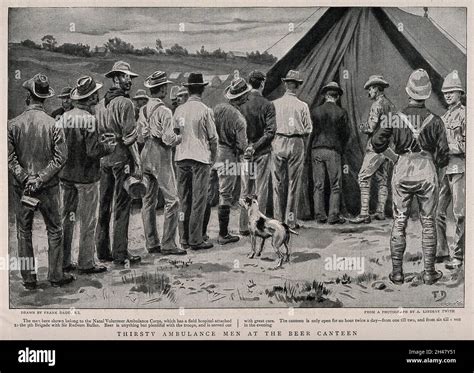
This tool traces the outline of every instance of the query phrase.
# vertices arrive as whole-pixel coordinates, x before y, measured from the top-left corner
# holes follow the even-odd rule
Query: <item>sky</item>
[[[165,49],[176,43],[183,45],[191,54],[203,46],[210,51],[220,48],[226,51],[239,51],[248,52],[256,50],[264,51],[289,32],[290,24],[294,27],[293,31],[268,51],[277,57],[281,57],[311,28],[324,12],[326,8],[311,8],[22,8],[10,9],[9,20],[9,42],[15,42],[30,39],[38,43],[44,35],[50,34],[54,36],[59,44],[67,42],[88,44],[92,48],[103,45],[109,38],[118,37],[132,44],[137,48],[154,47],[156,38],[160,38]],[[429,15],[463,45],[466,46],[466,8],[429,8]],[[423,14],[423,8],[403,8],[403,10],[419,15]],[[70,31],[72,22],[74,31]]]

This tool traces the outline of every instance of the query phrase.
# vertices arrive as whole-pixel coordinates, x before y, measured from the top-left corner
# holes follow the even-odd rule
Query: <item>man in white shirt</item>
[[[275,219],[287,223],[293,230],[300,227],[297,222],[298,210],[298,201],[300,192],[301,178],[304,166],[304,157],[307,138],[312,131],[312,124],[308,105],[296,97],[296,92],[303,81],[298,71],[290,70],[286,77],[282,79],[286,88],[285,94],[274,102],[276,114],[276,135],[272,143],[272,171],[274,214]],[[287,188],[287,200],[285,205],[285,192]]]

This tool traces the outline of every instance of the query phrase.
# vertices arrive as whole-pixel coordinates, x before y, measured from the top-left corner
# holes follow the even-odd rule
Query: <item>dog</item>
[[[243,198],[238,203],[247,211],[248,217],[248,227],[250,232],[251,246],[251,252],[247,255],[251,259],[257,256],[259,258],[263,250],[266,239],[272,237],[272,245],[278,257],[277,265],[273,269],[280,268],[284,262],[290,262],[290,256],[289,243],[291,234],[298,234],[286,224],[274,219],[270,219],[260,212],[257,197],[254,195]],[[257,252],[257,237],[261,237],[261,243]],[[284,249],[282,252],[282,246]]]

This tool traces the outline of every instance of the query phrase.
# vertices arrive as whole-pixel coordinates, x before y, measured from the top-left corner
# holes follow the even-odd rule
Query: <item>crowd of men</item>
[[[22,84],[26,91],[26,111],[8,122],[8,166],[13,179],[19,257],[33,259],[32,226],[35,209],[39,210],[44,218],[48,235],[48,279],[54,287],[75,281],[70,272],[77,269],[82,275],[105,272],[108,267],[95,263],[95,253],[101,262],[129,265],[140,262],[141,257],[129,252],[128,230],[132,202],[130,183],[139,182],[146,188],[142,200],[142,216],[146,249],[150,254],[185,255],[188,250],[205,250],[213,247],[206,232],[211,213],[212,179],[218,179],[219,201],[217,211],[219,226],[218,244],[234,243],[249,233],[247,213],[241,208],[238,236],[229,231],[230,210],[234,202],[234,188],[240,175],[240,198],[256,195],[262,213],[266,214],[268,203],[273,203],[274,217],[295,230],[302,226],[297,220],[305,157],[309,155],[314,183],[315,219],[321,224],[343,224],[347,221],[340,213],[342,179],[341,158],[351,135],[348,112],[339,104],[344,92],[337,82],[329,82],[320,90],[325,102],[310,111],[308,105],[297,97],[303,79],[298,71],[290,70],[282,80],[286,90],[282,97],[271,102],[262,95],[266,74],[252,70],[247,80],[237,76],[223,92],[227,102],[211,108],[203,103],[202,96],[207,85],[201,73],[191,73],[186,83],[172,93],[172,104],[169,108],[164,101],[171,83],[164,71],[156,71],[144,80],[144,89],[137,90],[134,98],[129,96],[133,79],[138,76],[126,62],[118,61],[106,75],[113,85],[100,100],[99,92],[103,85],[89,76],[80,77],[74,87],[61,90],[62,107],[49,115],[45,112],[44,102],[55,95],[46,75],[38,74]],[[363,163],[359,173],[361,200],[360,214],[350,222],[357,224],[369,224],[372,218],[369,211],[371,177],[375,177],[378,184],[378,201],[375,219],[384,220],[388,189],[388,162],[395,162],[392,180],[394,219],[390,242],[393,270],[388,278],[395,284],[404,283],[403,256],[406,246],[406,228],[413,199],[417,199],[420,212],[424,266],[423,281],[431,285],[443,276],[434,263],[445,261],[448,269],[461,268],[464,259],[465,149],[465,107],[460,103],[464,90],[456,70],[446,77],[442,90],[449,110],[441,118],[430,112],[424,104],[433,92],[427,72],[419,68],[410,75],[406,88],[409,106],[398,112],[383,91],[390,84],[380,75],[371,76],[364,87],[373,102],[367,122],[360,125],[360,130],[369,137]],[[450,254],[446,237],[446,213],[452,200],[456,228]],[[164,198],[164,219],[161,237],[158,233],[156,213],[159,191]],[[25,289],[36,289],[36,271],[21,269]],[[80,226],[78,261],[73,263],[71,246],[75,224]],[[329,212],[325,208],[325,183],[327,175],[330,185]],[[397,118],[404,125],[395,125],[386,118]],[[269,184],[273,186],[273,201],[269,201]]]

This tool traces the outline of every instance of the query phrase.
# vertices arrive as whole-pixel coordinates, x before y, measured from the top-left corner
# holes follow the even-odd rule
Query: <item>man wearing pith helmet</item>
[[[418,203],[419,212],[422,228],[422,246],[424,266],[422,277],[424,283],[430,285],[436,283],[444,274],[435,268],[437,238],[435,217],[439,194],[437,170],[444,167],[448,164],[448,154],[449,150],[443,121],[425,107],[425,101],[430,97],[432,89],[430,78],[425,70],[419,68],[410,75],[406,88],[408,99],[408,106],[397,114],[398,126],[385,126],[372,135],[371,141],[375,152],[380,153],[386,150],[392,139],[394,144],[394,152],[399,155],[394,167],[392,183],[394,218],[390,241],[390,245],[393,271],[389,274],[389,279],[395,284],[404,284],[403,258],[406,247],[406,229],[411,210],[412,203],[415,198]]]
[[[103,261],[113,261],[117,264],[131,264],[139,262],[141,258],[128,252],[128,233],[131,203],[131,198],[124,188],[124,183],[134,169],[136,177],[141,178],[141,163],[137,145],[137,130],[133,103],[129,96],[133,78],[138,77],[136,73],[132,72],[129,64],[123,61],[117,61],[105,77],[112,79],[112,86],[106,93],[103,100],[96,106],[96,116],[100,133],[104,138],[111,139],[116,145],[114,151],[101,159],[101,169],[99,207],[99,217],[96,232],[96,243],[98,258]],[[114,206],[113,213],[113,240],[111,246],[110,237],[110,221],[112,213],[112,205]]]
[[[438,249],[437,254],[439,261],[441,261],[449,256],[448,244],[446,234],[446,221],[447,209],[451,202],[455,221],[455,231],[453,239],[450,261],[446,263],[446,268],[451,269],[455,269],[461,267],[463,263],[465,244],[465,146],[466,131],[465,108],[461,102],[461,98],[464,93],[464,89],[461,82],[458,72],[455,70],[446,76],[442,88],[445,100],[448,105],[448,109],[442,118],[446,131],[449,148],[449,161],[447,167],[441,172],[440,179],[440,183],[439,202],[437,214]]]
[[[149,253],[160,253],[166,255],[183,255],[187,252],[179,248],[176,241],[178,223],[179,203],[175,174],[173,166],[173,148],[181,142],[181,135],[175,133],[172,121],[172,113],[162,100],[167,96],[168,86],[172,82],[168,80],[166,72],[156,71],[145,79],[144,86],[149,89],[151,96],[146,105],[140,110],[139,125],[143,130],[144,147],[141,154],[144,175],[148,178],[149,182],[147,191],[143,199],[142,216],[145,234],[146,248]],[[158,199],[158,191],[161,191],[165,201],[163,231],[161,243],[157,231],[156,210]]]
[[[387,122],[389,117],[389,113],[395,110],[394,106],[390,100],[386,97],[384,92],[385,88],[389,87],[389,83],[380,75],[372,75],[364,85],[364,89],[368,90],[368,95],[370,99],[374,101],[370,109],[368,121],[360,125],[360,130],[369,137],[363,162],[359,172],[358,179],[361,196],[361,205],[360,214],[355,219],[351,220],[352,223],[359,224],[363,223],[367,224],[371,222],[371,217],[369,214],[370,190],[372,177],[375,177],[378,185],[378,201],[375,219],[380,220],[385,220],[385,209],[388,193],[388,171],[389,161],[384,154],[378,154],[374,152],[370,140],[373,135],[380,127],[383,121]]]
[[[80,77],[70,95],[74,103],[74,108],[64,113],[58,122],[64,129],[68,151],[68,158],[65,165],[60,174],[63,204],[62,209],[62,216],[64,236],[63,244],[64,250],[63,267],[64,271],[70,271],[76,269],[76,265],[72,262],[71,251],[75,224],[77,221],[80,232],[78,262],[77,267],[80,273],[87,274],[92,274],[106,271],[106,267],[97,265],[94,261],[95,247],[94,235],[96,226],[99,195],[100,163],[100,158],[114,151],[114,146],[100,142],[93,109],[99,100],[98,92],[103,85],[89,76]]]
[[[46,226],[48,238],[48,279],[53,286],[59,286],[69,283],[74,280],[73,276],[63,273],[62,229],[60,215],[59,190],[59,179],[58,174],[66,162],[67,152],[63,129],[55,125],[55,121],[44,111],[44,101],[54,96],[54,90],[50,87],[48,78],[43,74],[38,74],[24,82],[23,87],[27,90],[26,103],[27,107],[23,113],[8,122],[8,168],[13,178],[13,186],[18,244],[18,255],[20,259],[27,259],[29,263],[34,262],[34,254],[32,238],[32,228],[35,209],[22,203],[24,195],[34,198],[38,203],[37,207],[43,216]],[[21,268],[24,287],[29,290],[35,289],[37,285],[37,277],[34,268]]]

